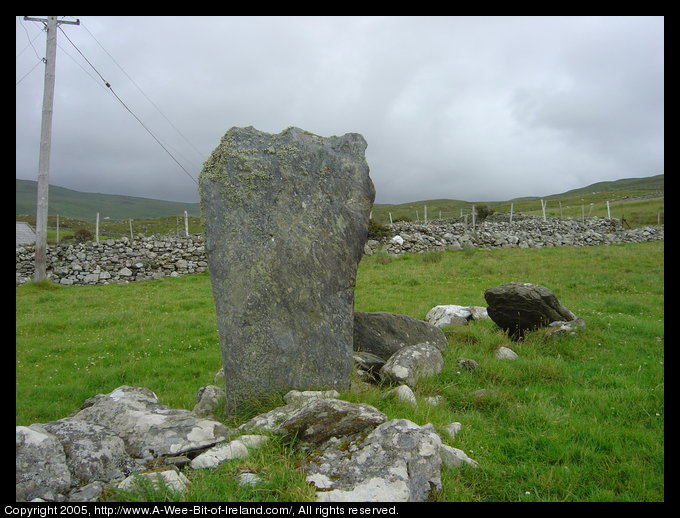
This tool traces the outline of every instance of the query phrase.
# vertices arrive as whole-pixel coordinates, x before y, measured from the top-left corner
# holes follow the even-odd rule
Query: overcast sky
[[[366,154],[379,203],[398,203],[438,198],[487,201],[554,194],[600,181],[664,173],[664,17],[155,17],[69,16],[65,20],[81,19],[81,26],[61,24],[58,37],[50,183],[77,190],[192,202],[198,201],[197,185],[113,95],[100,78],[98,72],[133,113],[154,133],[191,176],[197,179],[203,163],[229,127],[250,126],[273,134],[294,125],[322,136],[361,133],[368,143]],[[45,49],[43,23],[16,18],[16,178],[37,180]],[[67,37],[94,66],[96,73]]]

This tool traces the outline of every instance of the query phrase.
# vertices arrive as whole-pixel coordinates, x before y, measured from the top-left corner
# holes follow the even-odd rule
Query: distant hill
[[[196,203],[185,203],[130,196],[82,192],[51,185],[49,196],[49,214],[86,221],[94,221],[98,211],[101,219],[121,220],[145,218],[156,218],[183,215],[186,210],[190,216],[200,216],[200,205]],[[418,217],[424,219],[424,210],[427,205],[428,219],[438,218],[441,212],[442,217],[460,216],[461,209],[468,214],[472,204],[485,204],[496,210],[509,210],[510,203],[514,203],[516,211],[532,209],[521,206],[541,199],[541,197],[523,197],[501,202],[468,201],[445,199],[425,200],[399,204],[375,204],[373,208],[373,218],[378,221],[388,222],[390,212],[394,219],[404,216],[415,219],[417,213]],[[600,182],[559,194],[546,195],[542,199],[577,204],[585,202],[599,202],[608,197],[606,193],[617,193],[611,200],[630,198],[647,195],[664,190],[664,174],[649,177],[620,179],[615,181]],[[16,179],[16,215],[35,215],[37,182]]]
[[[664,191],[664,174],[639,178],[631,178],[609,181],[595,183],[581,188],[575,189],[559,194],[555,194],[544,197],[545,199],[560,198],[566,198],[581,195],[587,195],[606,192],[617,191],[643,190],[656,191]],[[522,198],[526,200],[531,198]]]
[[[190,216],[200,216],[200,205],[196,203],[187,203],[166,201],[139,197],[81,192],[53,185],[49,186],[49,214],[86,221],[94,221],[98,211],[101,219],[106,218],[114,220],[145,218],[155,218],[169,216],[183,215],[186,210]],[[16,215],[36,215],[37,181],[16,179]]]
[[[512,202],[515,211],[532,211],[540,206],[539,199],[550,200],[554,204],[558,201],[565,205],[571,204],[577,205],[593,203],[602,204],[608,199],[612,201],[630,199],[637,197],[650,195],[664,190],[664,174],[647,177],[622,179],[614,181],[600,182],[562,193],[548,195],[541,197],[535,196],[521,197],[499,202],[471,201],[444,199],[424,200],[398,204],[375,204],[373,208],[373,219],[382,223],[387,223],[391,214],[393,221],[400,218],[417,219],[425,219],[425,207],[427,207],[427,219],[433,219],[443,217],[457,217],[462,214],[469,214],[473,204],[478,205],[486,205],[496,211],[509,211]]]

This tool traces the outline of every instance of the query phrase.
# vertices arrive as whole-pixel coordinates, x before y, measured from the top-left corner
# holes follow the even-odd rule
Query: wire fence
[[[56,216],[49,216],[47,228],[48,232],[47,239],[49,243],[58,244],[73,241],[91,241],[98,242],[103,239],[127,237],[132,240],[140,236],[146,236],[155,234],[170,235],[182,237],[203,232],[203,225],[199,217],[189,215],[186,210],[184,214],[160,218],[132,218],[121,220],[100,219],[96,213],[94,222]],[[35,217],[24,217],[20,218],[34,227],[35,223]]]
[[[573,203],[568,204],[561,201],[551,201],[540,199],[540,205],[532,207],[528,202],[517,203],[517,210],[514,203],[498,205],[491,210],[486,204],[474,204],[454,210],[441,210],[424,204],[419,208],[401,209],[386,213],[390,223],[406,220],[421,223],[425,223],[441,220],[456,219],[475,226],[477,222],[493,212],[500,212],[509,213],[510,223],[516,214],[537,215],[544,219],[551,218],[574,218],[584,220],[593,217],[604,217],[608,219],[619,219],[624,226],[655,225],[660,225],[664,224],[663,192],[622,200],[605,200],[601,202]],[[629,202],[649,200],[660,199],[660,205],[641,208],[633,207]]]

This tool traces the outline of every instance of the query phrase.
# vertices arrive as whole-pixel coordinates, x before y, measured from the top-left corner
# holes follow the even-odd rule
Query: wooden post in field
[[[57,213],[56,220],[56,239],[57,245],[59,242],[59,216]]]
[[[512,223],[513,217],[514,203],[511,203],[510,214],[510,218],[509,222]]]
[[[187,211],[184,211],[185,219],[185,236],[187,237],[189,236],[188,227],[188,215]]]
[[[419,221],[419,217],[418,210],[416,210],[416,221]]]
[[[607,205],[607,209],[608,219],[611,219],[610,208],[610,203],[608,199],[606,203]]]
[[[95,228],[96,242],[98,245],[99,241],[99,212],[97,212],[96,215],[96,230]]]
[[[545,201],[542,199],[541,200],[542,211],[543,217],[543,221],[546,221],[546,208],[547,202],[543,202]]]
[[[132,221],[134,220],[130,219],[129,218],[129,222],[130,232],[131,240],[135,239],[133,238]]]
[[[390,221],[390,224],[393,224],[393,221],[391,212],[388,212]]]
[[[424,205],[424,223],[427,224],[427,207],[428,206]]]

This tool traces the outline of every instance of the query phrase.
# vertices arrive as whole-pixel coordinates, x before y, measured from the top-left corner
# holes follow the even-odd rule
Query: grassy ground
[[[344,399],[372,404],[392,418],[407,418],[419,424],[433,423],[449,445],[462,449],[478,462],[481,468],[442,469],[443,489],[435,498],[440,501],[662,501],[664,497],[664,243],[655,242],[612,246],[456,251],[402,256],[396,259],[380,254],[362,259],[357,278],[356,305],[358,310],[398,312],[422,319],[430,308],[439,304],[484,305],[484,289],[513,280],[546,285],[571,310],[588,322],[585,334],[550,343],[531,333],[524,342],[508,344],[521,357],[513,361],[495,359],[493,350],[509,341],[489,320],[450,330],[445,370],[415,387],[417,397],[442,395],[445,403],[435,408],[421,401],[415,408],[400,402],[383,400],[381,387],[357,389],[341,394]],[[211,382],[221,364],[209,276],[200,274],[178,278],[110,286],[74,287],[29,283],[16,289],[16,425],[60,419],[77,409],[86,398],[126,384],[150,388],[169,407],[192,409],[198,388]],[[276,440],[250,458],[227,463],[214,470],[186,472],[193,482],[187,501],[300,501],[313,499],[313,492],[296,466],[303,454],[295,444]],[[240,488],[234,477],[244,470],[256,471],[266,482],[257,488]],[[454,420],[462,423],[462,431],[454,440],[448,439],[442,428]],[[456,359],[462,357],[475,359],[481,367],[473,372],[458,369]],[[480,387],[494,390],[499,396],[478,402],[469,394]],[[138,494],[117,496],[126,499],[178,499],[178,495]],[[246,409],[243,415],[226,423],[232,425],[263,409]],[[271,405],[283,404],[279,397]]]

